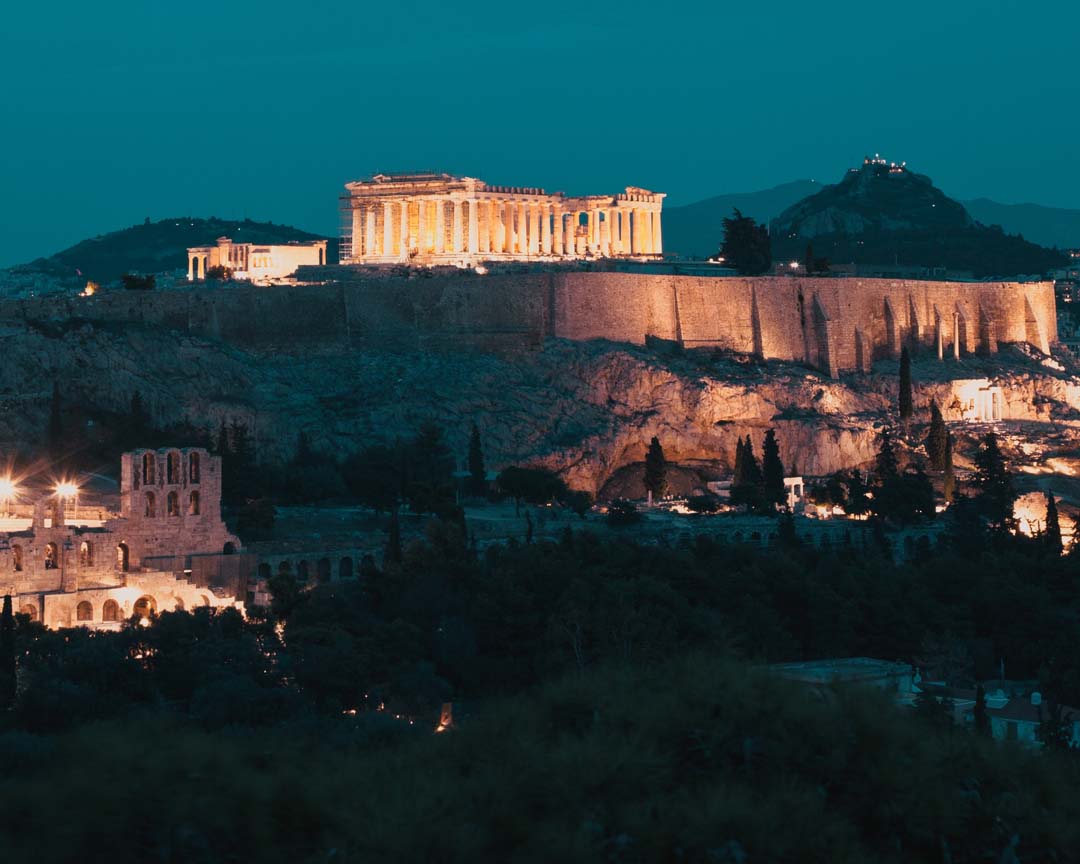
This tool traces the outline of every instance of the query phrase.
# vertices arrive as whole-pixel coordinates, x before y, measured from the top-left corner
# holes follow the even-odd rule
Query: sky
[[[1080,27],[1080,3],[953,0],[899,4],[828,2],[710,3],[442,2],[412,0],[336,2],[110,0],[99,4],[46,0],[8,5],[0,29],[0,267],[24,262],[93,236],[150,219],[185,215],[254,218],[331,234],[337,231],[337,198],[345,182],[379,172],[428,169],[575,194],[610,193],[632,184],[666,192],[669,207],[728,192],[752,191],[800,178],[832,182],[874,151],[928,175],[951,196],[1079,208],[1080,68],[1074,48]]]

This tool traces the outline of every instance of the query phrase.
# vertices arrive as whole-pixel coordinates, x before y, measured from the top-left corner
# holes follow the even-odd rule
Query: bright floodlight
[[[73,498],[77,496],[79,490],[76,484],[68,482],[62,482],[57,484],[56,489],[56,494],[62,498]]]
[[[0,478],[0,499],[8,499],[16,497],[16,483],[9,477]]]

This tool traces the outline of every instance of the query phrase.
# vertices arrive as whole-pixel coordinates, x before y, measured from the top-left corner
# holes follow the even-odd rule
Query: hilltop
[[[187,263],[186,248],[193,246],[213,244],[220,236],[227,236],[235,241],[273,244],[324,239],[321,235],[311,233],[289,226],[250,220],[229,220],[217,218],[175,217],[153,222],[147,222],[85,240],[69,248],[13,269],[17,272],[34,272],[61,279],[81,276],[103,283],[117,281],[124,272],[151,273],[186,271]],[[337,239],[328,238],[328,261],[337,259]]]
[[[839,183],[831,185],[785,209],[771,224],[774,258],[800,258],[812,241],[815,254],[836,263],[854,263],[870,269],[876,266],[938,267],[971,272],[976,277],[1042,273],[1066,261],[1063,254],[1026,241],[1022,236],[1005,234],[999,226],[988,227],[976,221],[961,203],[948,197],[926,176],[877,157],[866,159],[861,167],[850,169]]]

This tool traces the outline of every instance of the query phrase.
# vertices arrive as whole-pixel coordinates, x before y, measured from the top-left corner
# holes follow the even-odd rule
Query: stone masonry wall
[[[688,347],[716,347],[765,357],[806,362],[828,373],[868,369],[874,359],[897,354],[903,344],[916,343],[949,354],[958,338],[962,354],[996,350],[997,343],[1026,341],[1045,351],[1058,338],[1052,283],[987,283],[775,277],[721,278],[579,271],[410,278],[374,278],[346,268],[319,268],[318,275],[335,281],[299,286],[197,287],[187,291],[113,292],[93,296],[0,301],[0,321],[23,321],[38,326],[67,326],[78,318],[113,324],[131,322],[217,339],[255,350],[303,350],[309,347],[339,347],[390,350],[469,346],[532,348],[551,336],[577,340],[604,339],[642,344],[648,335],[676,341]]]

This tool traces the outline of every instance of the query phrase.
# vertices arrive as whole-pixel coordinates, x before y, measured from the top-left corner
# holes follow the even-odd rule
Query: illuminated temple
[[[492,186],[478,179],[438,173],[381,174],[346,184],[346,194],[341,197],[342,229],[340,256],[341,264],[372,264],[405,263],[425,266],[438,264],[471,266],[482,261],[552,261],[615,257],[646,259],[662,256],[661,210],[664,194],[630,186],[618,194],[574,197],[530,187]]]

